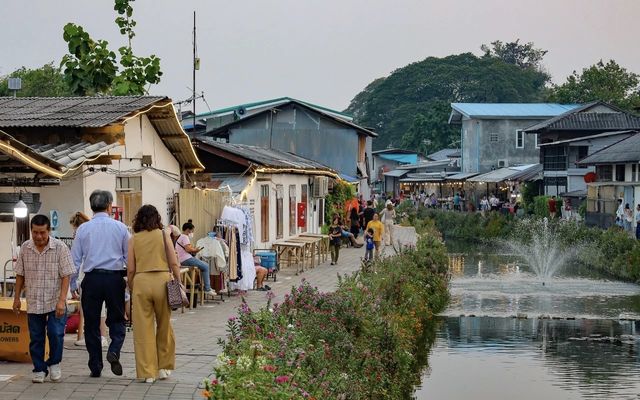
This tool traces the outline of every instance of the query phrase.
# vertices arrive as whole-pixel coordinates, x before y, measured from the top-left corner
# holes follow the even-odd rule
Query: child
[[[338,261],[339,253],[342,242],[342,229],[339,223],[339,217],[334,217],[332,224],[329,229],[329,234],[331,242],[331,265],[335,265]]]
[[[365,261],[371,261],[373,257],[374,243],[373,239],[374,233],[373,229],[369,228],[366,232],[364,238],[366,247],[365,254]]]

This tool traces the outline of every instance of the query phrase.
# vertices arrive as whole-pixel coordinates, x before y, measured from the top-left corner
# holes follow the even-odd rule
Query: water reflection
[[[451,303],[441,319],[434,348],[429,360],[430,372],[424,376],[423,387],[416,392],[417,399],[541,399],[638,399],[640,391],[640,321],[622,320],[627,318],[640,319],[640,286],[616,281],[609,281],[595,273],[570,265],[561,269],[556,277],[543,286],[523,260],[508,254],[486,254],[484,249],[457,247],[450,256],[451,284]],[[614,342],[602,341],[599,337],[617,337]]]

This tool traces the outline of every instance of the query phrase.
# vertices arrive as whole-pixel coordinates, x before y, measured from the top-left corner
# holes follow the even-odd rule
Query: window
[[[625,164],[615,165],[615,180],[621,182],[625,181]]]
[[[563,171],[567,169],[567,147],[563,145],[557,145],[553,146],[546,146],[542,151],[542,155],[543,169],[546,171]]]
[[[283,236],[283,194],[284,188],[283,190],[283,185],[276,185],[276,238],[280,240]]]
[[[142,187],[141,176],[135,177],[116,177],[116,191],[141,191]]]
[[[600,166],[596,166],[596,170],[597,180],[602,182],[605,181],[612,181],[613,179],[613,170],[612,165],[598,165]]]
[[[489,136],[490,143],[491,142],[498,142],[499,140],[499,135],[496,133],[491,133]]]
[[[637,180],[637,168],[636,170],[637,165],[636,164],[632,164],[632,172],[631,170],[632,177],[631,181],[636,182]]]
[[[535,148],[540,148],[539,143],[539,134],[534,134],[535,140]]]
[[[519,130],[516,130],[516,148],[519,149],[523,149],[524,147],[524,133],[521,129],[517,129]]]
[[[260,185],[260,196],[261,218],[261,238],[262,242],[269,242],[269,185]]]
[[[301,184],[301,202],[306,205],[307,208],[308,206],[308,186],[307,184],[303,184],[302,186]],[[306,226],[302,227],[302,232],[307,232],[307,224],[308,218],[305,218],[305,225]],[[307,214],[308,216],[308,211]]]
[[[296,185],[290,185],[289,188],[289,225],[290,235],[294,235],[297,233],[296,226]]]

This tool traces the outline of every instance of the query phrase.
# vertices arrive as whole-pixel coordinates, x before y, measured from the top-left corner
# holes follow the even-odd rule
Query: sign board
[[[55,232],[59,226],[59,216],[57,210],[52,210],[50,212],[50,216],[51,227]]]
[[[307,204],[303,202],[299,203],[297,203],[297,226],[301,228],[306,228],[307,208]]]

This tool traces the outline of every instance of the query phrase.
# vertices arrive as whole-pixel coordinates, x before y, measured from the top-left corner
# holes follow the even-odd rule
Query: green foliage
[[[522,204],[525,210],[533,210],[534,199],[537,194],[536,182],[526,182],[521,184]]]
[[[375,262],[372,269],[339,279],[338,289],[332,293],[321,293],[305,282],[286,296],[282,304],[273,304],[254,313],[244,302],[239,312],[239,318],[230,318],[228,336],[215,368],[215,379],[205,380],[204,396],[209,399],[289,399],[296,398],[319,399],[397,399],[410,398],[426,366],[428,353],[435,338],[435,314],[444,309],[448,301],[448,259],[445,249],[433,227],[423,223],[421,237],[415,249],[402,251],[398,255]]]
[[[497,57],[478,57],[470,53],[465,53],[441,58],[431,57],[396,70],[389,76],[375,80],[353,99],[347,111],[353,114],[357,123],[375,129],[379,135],[374,144],[375,148],[385,148],[392,143],[396,146],[429,151],[443,146],[456,145],[460,138],[460,131],[458,127],[447,124],[451,102],[533,102],[542,100],[548,75],[533,68],[524,68],[504,61]]]
[[[429,219],[433,220],[437,229],[443,234],[445,238],[454,238],[471,241],[479,241],[496,238],[509,236],[512,232],[513,226],[511,222],[514,218],[510,215],[506,215],[496,212],[490,212],[483,215],[480,213],[472,213],[452,212],[421,208],[419,214],[418,219]]]
[[[135,34],[133,29],[136,25],[136,21],[132,19],[133,9],[130,4],[131,0],[115,0],[114,10],[119,14],[115,21],[121,32],[128,40],[128,46],[119,47],[118,51],[120,58],[118,67],[115,53],[108,49],[108,42],[103,40],[93,40],[90,36],[81,26],[71,23],[65,24],[63,38],[68,44],[69,53],[63,57],[61,64],[64,68],[65,79],[72,92],[77,95],[92,95],[101,94],[124,95],[142,95],[147,93],[146,85],[159,83],[162,74],[160,67],[160,59],[153,55],[146,57],[140,57],[133,54],[131,41]]]
[[[551,196],[535,196],[533,204],[533,214],[539,217],[550,217],[548,206],[548,202]],[[563,202],[562,198],[556,198],[556,205],[557,215],[558,217],[561,213]]]
[[[336,214],[343,218],[345,217],[344,212],[345,214],[344,203],[356,197],[354,186],[345,181],[340,180],[336,180],[333,187],[333,192],[328,195],[325,200],[325,223],[330,226],[332,217]]]
[[[605,64],[601,59],[598,63],[582,70],[582,73],[573,72],[562,85],[554,85],[549,96],[549,100],[564,103],[586,103],[598,100],[604,101],[627,110],[640,106],[640,76],[619,65],[612,59]]]
[[[64,77],[59,68],[52,62],[35,69],[29,69],[23,66],[10,74],[6,76],[0,77],[0,96],[13,96],[13,91],[8,90],[8,78],[13,77],[22,79],[22,89],[16,92],[17,97],[59,97],[68,96],[72,94],[70,89],[64,80]]]
[[[513,42],[504,43],[500,41],[491,42],[490,46],[485,44],[481,45],[481,49],[484,53],[484,57],[495,57],[509,64],[513,64],[525,69],[529,68],[537,70],[542,70],[542,60],[548,51],[535,48],[533,43],[529,42],[525,44],[519,44],[520,38]]]

